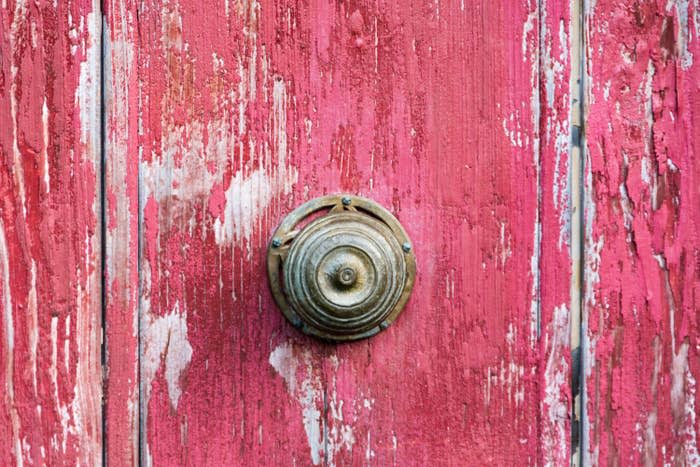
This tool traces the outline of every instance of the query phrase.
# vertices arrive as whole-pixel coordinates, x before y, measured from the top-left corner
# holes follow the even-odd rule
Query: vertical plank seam
[[[137,459],[136,464],[140,467],[145,464],[143,460],[144,451],[143,444],[147,442],[147,420],[143,420],[144,414],[142,403],[142,292],[142,277],[141,264],[143,245],[142,195],[140,147],[141,143],[141,135],[137,130],[136,139],[137,156],[136,165],[136,193],[137,197],[136,206],[137,224],[136,228],[137,236],[136,268],[137,292],[135,303],[137,317],[136,322],[136,380],[135,386],[137,405],[137,412],[136,434],[137,442],[136,453]],[[134,40],[136,44],[134,51],[135,56],[134,61],[135,65],[133,71],[136,75],[137,89],[137,111],[138,125],[141,126],[143,117],[142,112],[142,95],[140,79],[140,56],[142,40],[141,33],[140,2],[135,2],[133,8],[135,18],[136,36]]]
[[[588,181],[584,179],[588,155],[584,152],[587,145],[586,138],[586,131],[584,124],[587,103],[586,98],[589,92],[588,86],[591,84],[584,78],[588,75],[587,54],[587,44],[586,15],[590,5],[588,0],[579,0],[581,7],[579,24],[581,29],[581,50],[580,57],[581,91],[580,116],[582,128],[580,137],[581,183],[581,207],[580,211],[581,227],[581,268],[580,272],[581,310],[581,320],[579,333],[581,358],[579,366],[580,396],[579,406],[580,414],[580,447],[579,461],[582,466],[587,458],[586,451],[588,445],[587,435],[588,413],[586,408],[587,402],[587,385],[585,379],[587,363],[584,356],[588,353],[587,348],[588,344],[586,323],[588,318],[583,315],[585,311],[583,306],[585,294],[585,261],[584,252],[586,224],[585,225],[586,214],[583,209],[584,201],[588,195],[585,188]]]
[[[536,300],[535,321],[536,332],[535,337],[538,342],[541,336],[541,319],[542,297],[541,293],[542,245],[542,201],[543,197],[542,162],[542,145],[541,140],[543,120],[543,115],[541,108],[544,95],[541,88],[543,67],[543,56],[542,52],[546,39],[546,33],[543,27],[543,21],[545,16],[543,0],[537,0],[536,4],[537,12],[537,43],[536,58],[537,62],[536,81],[537,107],[532,111],[536,113],[533,120],[538,125],[533,128],[536,157],[536,203],[534,241],[534,253],[536,257],[536,276],[532,278],[535,285],[534,299]],[[538,420],[538,426],[541,426],[541,420]]]
[[[105,9],[104,0],[99,1],[100,9],[100,58],[99,69],[100,103],[100,144],[99,155],[100,187],[99,191],[100,203],[99,221],[100,225],[100,269],[101,339],[102,397],[101,405],[102,449],[102,465],[107,466],[107,419],[106,415],[108,390],[107,379],[108,372],[107,363],[106,335],[107,317],[106,276],[107,243],[106,192],[106,108],[105,58],[107,43],[105,36],[108,32],[105,26]]]
[[[583,331],[581,315],[582,311],[583,281],[583,210],[584,189],[583,178],[583,145],[585,125],[583,117],[584,109],[585,84],[584,63],[584,24],[583,15],[585,0],[571,0],[570,6],[571,30],[570,112],[571,124],[570,160],[571,166],[571,251],[570,314],[571,380],[571,466],[582,466],[582,417],[583,395],[582,390],[585,386],[583,379],[584,374],[581,347],[581,340]]]

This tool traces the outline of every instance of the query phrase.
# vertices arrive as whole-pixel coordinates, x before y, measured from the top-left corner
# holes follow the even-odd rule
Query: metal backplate
[[[349,195],[332,195],[310,200],[289,214],[275,232],[270,243],[267,260],[269,281],[273,296],[287,319],[305,333],[329,340],[344,341],[369,337],[388,327],[398,316],[409,298],[415,278],[416,266],[412,246],[403,228],[392,214],[371,200]]]

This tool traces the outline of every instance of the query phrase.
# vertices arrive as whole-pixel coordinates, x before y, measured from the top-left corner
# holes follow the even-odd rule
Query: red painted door
[[[209,0],[26,2],[3,2],[0,25],[0,378],[0,464],[7,465],[558,465],[698,464],[698,322],[700,193],[696,155],[700,86],[699,8],[694,2],[534,1],[373,1]],[[393,325],[371,339],[332,345],[303,335],[283,318],[268,289],[265,261],[271,234],[287,213],[310,198],[337,192],[359,194],[381,203],[399,219],[412,239],[417,265],[416,286],[405,310]]]
[[[107,218],[108,259],[130,258],[107,279],[108,291],[121,294],[106,314],[120,320],[108,346],[108,359],[134,361],[134,329],[140,332],[140,451],[143,460],[154,465],[220,465],[260,463],[309,465],[539,464],[568,462],[570,447],[569,255],[568,251],[569,15],[566,1],[539,7],[536,2],[206,2],[174,1],[108,5],[108,157]],[[358,193],[382,203],[400,219],[414,242],[418,269],[415,290],[406,310],[390,329],[369,340],[332,346],[304,336],[283,319],[267,289],[265,251],[275,226],[296,206],[313,197],[336,192]],[[136,426],[133,409],[138,391],[132,388],[112,399],[107,429],[121,434]],[[136,367],[120,367],[111,383],[135,381]],[[138,302],[139,322],[123,319],[123,309],[135,309]],[[138,267],[140,295],[130,278]],[[109,450],[116,462],[126,452]]]

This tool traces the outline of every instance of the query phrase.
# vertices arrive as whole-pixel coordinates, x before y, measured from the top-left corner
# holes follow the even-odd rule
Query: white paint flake
[[[182,391],[180,384],[181,378],[191,362],[193,351],[188,339],[187,320],[187,310],[181,312],[177,301],[170,313],[162,316],[154,316],[150,309],[150,297],[148,292],[142,296],[141,303],[142,314],[141,323],[142,348],[140,365],[141,371],[141,380],[140,385],[142,397],[140,401],[142,414],[141,421],[141,432],[145,433],[152,384],[162,364],[165,365],[164,374],[168,391],[169,400],[173,410],[177,410]],[[145,259],[142,271],[142,281],[145,292],[150,291],[150,266]],[[146,436],[142,436],[142,448],[144,452],[145,465],[149,466],[153,464]]]
[[[93,1],[93,11],[87,15],[87,33],[84,46],[84,58],[80,65],[79,81],[75,97],[75,105],[80,111],[80,140],[83,147],[81,152],[91,163],[97,163],[96,158],[100,150],[101,119],[100,70],[100,56],[101,18],[99,2]]]
[[[551,334],[547,337],[552,339],[547,345],[548,356],[544,376],[545,383],[544,396],[542,403],[547,419],[544,428],[545,432],[542,437],[544,444],[545,465],[557,465],[564,454],[568,452],[567,437],[569,414],[568,400],[564,396],[569,377],[569,368],[566,357],[569,347],[569,311],[564,303],[554,309]]]
[[[501,221],[500,225],[499,248],[499,252],[500,266],[504,269],[507,259],[512,256],[511,237],[510,233],[506,234],[506,221]],[[454,288],[454,282],[453,285]]]
[[[302,409],[303,423],[310,449],[311,460],[314,465],[320,465],[323,449],[323,442],[321,426],[321,410],[323,398],[323,391],[319,377],[314,373],[309,352],[304,353],[302,362],[304,366],[305,375],[301,381],[297,384],[296,374],[300,363],[294,353],[292,345],[286,342],[274,349],[269,358],[269,363],[285,380],[289,394],[296,398]]]
[[[287,123],[286,110],[287,101],[286,88],[284,81],[280,79],[275,79],[273,90],[273,114],[272,118],[273,138],[273,148],[263,147],[265,153],[257,158],[262,161],[270,161],[270,155],[274,154],[276,165],[268,167],[264,165],[245,176],[242,170],[235,174],[225,194],[226,201],[224,218],[223,222],[217,218],[214,226],[217,245],[226,244],[234,240],[243,240],[250,241],[250,237],[260,215],[270,204],[276,198],[290,193],[293,185],[297,180],[297,170],[287,166],[287,157],[288,153],[286,127]]]
[[[525,384],[524,380],[525,370],[525,366],[517,362],[515,343],[517,339],[517,328],[510,322],[506,338],[506,349],[505,353],[497,364],[487,368],[485,385],[483,385],[484,391],[484,405],[488,407],[494,402],[500,404],[499,410],[503,411],[516,409],[524,402],[525,394]]]
[[[165,363],[165,376],[170,402],[174,410],[177,410],[178,405],[181,394],[180,379],[191,361],[193,351],[187,337],[187,311],[180,312],[179,303],[176,303],[171,312],[163,316],[155,317],[150,312],[146,313],[142,322],[142,334],[143,348],[141,365],[147,401],[150,394],[150,387],[153,380],[162,363]]]
[[[323,386],[320,377],[319,364],[315,361],[309,349],[296,349],[290,342],[285,342],[276,347],[269,356],[269,363],[284,380],[289,393],[301,406],[303,423],[310,450],[311,461],[314,465],[318,465],[322,462],[327,465],[334,466],[334,455],[342,449],[351,450],[355,443],[355,439],[352,427],[345,419],[342,400],[338,400],[335,389],[335,381],[332,381],[330,394],[324,394]],[[323,420],[322,411],[326,398],[328,405],[328,420]],[[330,356],[327,363],[337,369],[338,363],[336,356]]]
[[[689,43],[693,38],[689,26],[689,0],[670,0],[667,4],[667,12],[674,5],[678,23],[678,27],[676,33],[676,52],[680,60],[681,69],[685,71],[689,69],[693,63],[693,56],[689,49]],[[694,7],[697,9],[697,5]]]
[[[538,13],[537,8],[534,8],[528,15],[527,19],[523,25],[522,42],[521,46],[522,48],[523,62],[527,62],[530,57],[531,60],[531,55],[528,54],[528,36],[533,32],[535,23]]]
[[[155,154],[152,162],[142,164],[143,198],[153,195],[158,203],[168,198],[171,217],[180,218],[185,225],[195,226],[200,210],[200,202],[210,197],[215,186],[225,184],[225,205],[222,212],[212,220],[211,224],[217,245],[229,245],[233,242],[250,242],[252,234],[269,207],[281,196],[289,194],[297,179],[297,169],[288,166],[287,119],[288,99],[285,82],[280,76],[270,77],[268,59],[263,50],[261,54],[257,53],[256,32],[259,5],[254,1],[247,5],[238,5],[238,13],[244,16],[249,25],[246,29],[246,39],[252,51],[250,57],[240,57],[236,66],[240,79],[237,89],[227,89],[212,96],[219,111],[214,117],[204,123],[196,114],[189,115],[185,125],[168,112],[164,112],[162,122],[163,136],[159,155]],[[181,21],[178,10],[166,10],[163,14],[163,23],[171,25],[169,35],[165,25],[162,38],[164,48],[180,60],[185,60],[187,46],[181,36]],[[256,100],[269,103],[269,118],[264,124],[265,133],[272,135],[270,139],[257,140],[250,132],[247,110]],[[223,60],[214,54],[212,64],[215,73],[224,67]],[[244,152],[260,164],[252,167],[242,161]],[[225,179],[226,167],[237,167],[229,180]],[[258,66],[263,71],[261,80],[258,76]],[[272,89],[270,100],[268,88]]]
[[[640,84],[639,93],[644,96],[644,107],[645,119],[647,126],[647,135],[645,143],[645,150],[641,162],[641,177],[643,181],[649,187],[650,197],[650,204],[654,210],[657,206],[659,181],[658,176],[651,169],[651,162],[654,153],[653,128],[654,124],[653,107],[653,80],[656,70],[651,59],[649,59],[644,79]]]
[[[530,296],[530,334],[529,339],[531,347],[534,347],[540,332],[540,269],[541,247],[541,224],[539,221],[539,211],[538,218],[535,223],[533,237],[533,252],[530,259],[530,273],[532,280],[532,286]]]
[[[524,134],[524,131],[520,124],[520,116],[518,111],[511,113],[507,120],[505,117],[502,122],[505,135],[509,140],[512,147],[517,148],[522,148],[529,144],[529,139],[527,134]]]
[[[71,431],[79,440],[81,462],[87,465],[95,465],[101,462],[102,453],[101,406],[103,397],[100,352],[101,345],[100,316],[93,311],[99,308],[100,298],[99,289],[101,281],[99,269],[93,266],[99,263],[100,238],[84,226],[81,232],[83,239],[82,263],[77,265],[79,274],[85,280],[76,287],[75,333],[74,342],[76,354],[74,397],[66,407],[70,412]],[[102,17],[99,0],[91,0],[91,13],[80,18],[80,37],[84,38],[80,48],[82,55],[78,86],[76,90],[75,103],[80,115],[80,153],[84,160],[95,167],[95,186],[99,187],[99,169],[101,126],[101,36]],[[99,219],[99,197],[95,196],[92,203],[91,217]]]
[[[3,347],[6,349],[5,354],[4,368],[5,378],[5,395],[6,403],[9,408],[11,428],[14,450],[15,460],[18,466],[23,466],[23,461],[20,437],[21,425],[14,398],[14,376],[13,372],[14,364],[14,329],[10,277],[9,259],[4,226],[0,218],[0,265],[2,274],[3,324],[3,332],[5,339]]]
[[[569,48],[569,39],[564,21],[560,21],[558,34],[559,44],[559,57],[552,56],[552,41],[546,40],[550,35],[548,29],[543,25],[544,38],[541,43],[542,59],[545,81],[547,113],[545,134],[547,142],[554,141],[555,161],[553,172],[553,184],[552,188],[553,204],[559,215],[559,232],[558,247],[560,252],[564,246],[568,246],[571,228],[570,221],[570,190],[571,170],[568,157],[570,150],[570,130],[571,125],[569,107],[565,104],[570,101],[568,89],[569,84],[565,79],[565,73],[568,67],[570,53]],[[543,16],[542,22],[546,25],[546,16]],[[559,111],[558,103],[562,105],[562,112]],[[546,6],[542,10],[546,12]]]
[[[18,130],[18,106],[17,97],[19,92],[17,88],[18,81],[17,76],[19,68],[14,59],[15,54],[12,53],[10,63],[10,116],[12,121],[13,147],[12,146],[14,181],[15,181],[23,214],[25,218],[27,214],[26,207],[26,194],[22,161],[22,157],[18,143],[19,139]],[[18,1],[15,6],[9,37],[10,41],[10,46],[9,50],[15,50],[16,43],[21,40],[19,30],[23,22],[27,19],[26,4],[24,1]],[[21,463],[21,455],[18,455],[19,461]]]
[[[539,60],[540,46],[539,39],[535,25],[539,12],[539,6],[534,4],[523,27],[523,36],[522,49],[524,62],[530,61],[530,89],[532,90],[530,100],[531,121],[533,138],[531,147],[536,176],[535,183],[537,191],[537,205],[534,222],[533,245],[533,251],[530,262],[531,268],[530,272],[532,280],[530,311],[530,345],[534,347],[540,332],[540,269],[541,247],[541,215],[540,208],[542,197],[539,124],[541,115],[539,90],[540,86],[539,67]]]
[[[43,101],[42,110],[42,129],[43,143],[41,153],[44,188],[46,193],[50,193],[50,178],[48,154],[49,136],[49,113],[47,105],[46,96]]]
[[[656,428],[658,417],[658,407],[655,402],[650,407],[643,433],[641,435],[641,439],[637,442],[641,447],[645,465],[654,465],[657,458]],[[655,336],[653,341],[654,359],[654,366],[652,376],[650,392],[652,401],[657,401],[659,376],[661,368],[662,358],[662,348],[660,342],[659,336]]]
[[[682,420],[682,429],[678,437],[682,442],[686,465],[700,465],[700,456],[697,445],[697,434],[695,428],[697,414],[695,408],[696,381],[690,370],[688,362],[688,351],[689,345],[688,341],[684,341],[676,354],[674,350],[671,372],[671,388],[670,392],[671,404],[671,409],[674,420]]]

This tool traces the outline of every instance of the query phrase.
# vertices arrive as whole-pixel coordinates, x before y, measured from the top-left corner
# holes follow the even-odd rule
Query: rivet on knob
[[[351,267],[342,267],[338,272],[336,276],[337,282],[341,285],[347,287],[351,286],[356,283],[357,278],[357,274],[355,270]]]
[[[403,251],[407,253],[411,251],[412,247],[410,243],[406,242],[405,241],[402,246]]]
[[[282,243],[280,239],[276,238],[275,237],[272,241],[272,245],[275,249],[276,248],[280,247]]]
[[[343,197],[342,200],[342,204],[345,206],[349,206],[351,203],[351,199],[348,197]]]

